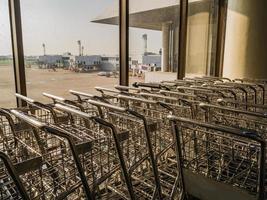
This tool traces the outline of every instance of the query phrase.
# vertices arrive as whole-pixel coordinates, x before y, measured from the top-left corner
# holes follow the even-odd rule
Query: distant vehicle
[[[118,76],[118,72],[107,72],[103,71],[101,72],[100,72],[96,75],[101,76],[112,77],[116,78]]]
[[[100,72],[96,75],[101,76],[108,76],[106,75],[110,72]]]

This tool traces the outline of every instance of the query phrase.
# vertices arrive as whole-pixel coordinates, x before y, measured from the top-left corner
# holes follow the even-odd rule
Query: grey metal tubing
[[[241,82],[250,82],[255,83],[255,82],[259,83],[263,83],[266,84],[267,83],[267,79],[253,79],[246,78],[242,79],[234,79],[234,82],[238,81]]]
[[[150,90],[143,88],[130,87],[128,86],[115,85],[114,87],[118,90],[123,94],[128,94],[130,93],[129,90],[133,90],[138,92],[142,92],[151,93],[151,90]]]
[[[139,88],[126,86],[119,85],[115,85],[114,88],[121,90],[131,90],[140,91],[143,89]]]
[[[96,99],[102,101],[106,103],[108,103],[108,101],[102,97],[100,96],[95,95],[83,92],[71,90],[69,90],[69,92],[78,98],[79,103],[82,103],[84,100],[83,101],[81,97],[83,97],[81,96],[89,98],[90,99]]]
[[[217,99],[217,102],[220,103],[224,102],[225,103],[231,103],[240,105],[244,105],[244,106],[257,108],[266,109],[267,111],[267,105],[257,104],[246,103],[237,101],[235,101],[228,99]]]
[[[53,100],[53,101],[57,100],[55,101],[60,101],[64,102],[66,100],[64,98],[57,96],[47,93],[43,92],[45,93],[41,93],[44,94],[42,95],[49,98]]]
[[[209,76],[202,76],[205,78],[212,78],[216,79],[225,80],[229,82],[231,82],[233,81],[229,78],[223,77]]]
[[[120,93],[120,91],[106,88],[100,87],[95,87],[96,90],[102,93],[105,91],[106,92],[116,93]]]
[[[16,93],[15,92],[15,96],[20,99],[30,103],[34,103],[36,101],[32,99],[23,95]]]
[[[174,100],[174,101],[178,99],[174,97],[171,97],[158,94],[144,93],[143,94],[142,92],[138,94],[142,96],[151,97],[160,98],[168,100]]]
[[[171,87],[175,87],[173,86],[168,85],[161,83],[146,83],[136,82],[131,85],[134,87],[138,87],[136,88],[140,87],[144,87],[147,88],[160,90],[161,89],[170,90]]]
[[[205,89],[212,90],[210,91],[220,94],[223,98],[227,98],[226,97],[222,92],[223,91],[231,93],[233,95],[234,99],[237,99],[237,95],[230,89],[224,88],[220,89],[217,87],[213,87],[215,86],[203,84],[204,87],[200,86],[191,86],[194,88]]]
[[[82,111],[71,108],[71,107],[60,104],[56,103],[58,104],[55,104],[55,107],[60,110],[66,112],[79,116],[83,118],[90,119],[92,116],[90,114],[83,112]]]
[[[81,104],[71,100],[65,99],[65,98],[50,94],[46,93],[43,93],[44,96],[49,98],[53,100],[55,104],[56,102],[57,104],[57,102],[69,104],[73,106],[77,107],[83,111],[84,111],[84,108]]]
[[[69,92],[77,97],[80,102],[83,100],[79,97],[81,96],[89,98],[93,98],[94,96],[94,95],[87,93],[77,91],[73,90],[69,90]]]
[[[162,90],[160,90],[159,93],[164,94],[173,94],[177,95],[186,96],[194,98],[198,97],[197,96],[192,94],[185,93],[172,91]]]
[[[126,108],[121,107],[110,104],[105,103],[89,99],[88,102],[93,105],[97,106],[101,106],[112,109],[113,110],[121,112],[126,112]]]
[[[192,88],[203,89],[209,90],[213,92],[214,93],[216,93],[220,95],[224,98],[227,97],[222,93],[223,89],[221,90],[217,88],[209,87],[210,85],[203,84],[202,86],[191,86]],[[223,90],[228,91],[226,89]]]
[[[206,89],[202,89],[191,87],[178,86],[177,89],[180,90],[190,90],[194,91],[207,93],[211,93],[211,91]]]
[[[47,110],[47,111],[51,113],[53,118],[54,122],[57,122],[58,118],[57,120],[57,115],[55,111],[54,112],[53,108],[46,104],[44,104],[40,102],[36,101],[32,99],[16,93],[17,94],[15,94],[17,98],[19,98],[23,100],[28,104],[31,106],[41,109]]]
[[[156,89],[160,89],[161,88],[160,84],[156,83],[146,83],[136,82],[131,85],[134,87],[138,87],[136,88],[141,87],[147,87]]]
[[[131,100],[141,102],[153,104],[157,104],[157,101],[149,100],[136,97],[123,95],[119,95],[116,97],[120,99],[124,99]]]

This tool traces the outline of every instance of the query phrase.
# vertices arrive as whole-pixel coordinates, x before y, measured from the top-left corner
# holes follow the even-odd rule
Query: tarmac
[[[61,69],[56,69],[56,71],[45,69],[40,69],[37,67],[32,67],[30,68],[26,68],[26,75],[27,93],[28,97],[41,102],[47,103],[51,103],[51,101],[45,97],[42,96],[42,92],[46,92],[66,98],[75,99],[74,95],[70,95],[68,91],[71,89],[94,94],[100,94],[94,90],[94,86],[99,86],[108,88],[112,88],[114,85],[119,84],[119,77],[112,77],[98,76],[97,73],[99,72],[87,73],[78,73],[67,70]],[[13,66],[0,66],[0,107],[5,108],[16,107],[16,101],[14,96],[15,90],[13,70]],[[130,83],[138,81],[143,81],[144,79],[137,77],[130,77]]]

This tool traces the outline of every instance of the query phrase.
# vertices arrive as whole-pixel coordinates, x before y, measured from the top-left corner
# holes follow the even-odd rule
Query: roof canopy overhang
[[[179,5],[178,0],[153,0],[153,5],[151,5],[151,1],[144,1],[134,0],[130,1],[129,12],[130,14],[129,19],[129,23],[130,27],[141,28],[155,30],[162,30],[162,24],[165,23],[179,22]],[[98,23],[114,25],[118,25],[119,23],[118,12],[119,14],[118,7],[119,9],[118,1],[114,4],[106,9],[101,15],[91,21],[91,22]],[[208,6],[206,5],[211,3],[209,1],[197,0],[192,0],[190,3],[190,11],[190,15],[192,15],[196,12],[203,12],[208,11]]]

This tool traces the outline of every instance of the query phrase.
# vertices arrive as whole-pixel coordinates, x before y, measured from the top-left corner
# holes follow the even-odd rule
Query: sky
[[[42,55],[43,51],[42,44],[45,43],[46,47],[46,54],[61,54],[65,52],[70,52],[76,56],[78,53],[78,48],[77,41],[80,39],[84,48],[84,54],[89,55],[119,55],[119,27],[115,25],[108,25],[89,22],[103,13],[106,8],[115,4],[117,0],[21,0],[21,7],[22,23],[24,50],[25,55],[28,56]],[[158,52],[161,47],[161,32],[142,29],[130,28],[130,54],[137,55],[143,53],[143,47],[142,34],[148,34],[148,51],[154,52]],[[10,55],[12,51],[11,50],[10,31],[8,9],[8,0],[0,0],[0,55]]]

